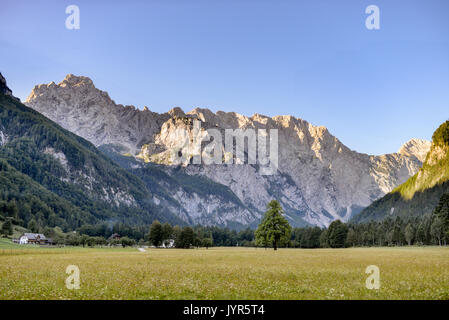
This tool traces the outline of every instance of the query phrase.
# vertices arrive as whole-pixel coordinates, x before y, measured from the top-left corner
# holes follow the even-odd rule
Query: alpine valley
[[[248,117],[232,112],[213,111],[198,108],[186,113],[178,107],[162,114],[115,103],[106,92],[97,89],[90,78],[68,74],[62,82],[36,85],[23,105],[13,97],[2,77],[3,91],[0,98],[0,129],[2,169],[20,178],[25,187],[39,189],[44,203],[54,198],[68,206],[76,208],[78,215],[94,220],[117,219],[134,222],[150,222],[153,218],[183,224],[217,225],[238,228],[257,225],[270,200],[277,199],[284,209],[288,220],[294,226],[316,225],[322,227],[337,219],[348,221],[372,203],[381,198],[418,173],[424,162],[429,163],[431,142],[417,139],[406,142],[397,153],[378,156],[363,154],[349,149],[324,127],[313,125],[304,120],[290,116],[269,117],[258,114]],[[223,131],[227,129],[278,129],[279,165],[275,175],[261,175],[257,165],[247,164],[206,165],[202,164],[174,165],[169,155],[171,148],[179,143],[178,128],[191,132],[193,120],[200,120],[202,130],[213,128]],[[433,141],[432,153],[440,152]],[[51,208],[58,218],[57,208]]]

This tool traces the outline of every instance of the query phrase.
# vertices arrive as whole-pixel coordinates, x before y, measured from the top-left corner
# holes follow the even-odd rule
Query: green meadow
[[[281,249],[277,251],[258,248],[163,249],[147,249],[142,253],[136,248],[45,248],[15,245],[6,240],[0,240],[0,299],[295,299],[449,299],[449,248],[445,247],[352,248],[344,249]],[[377,265],[380,271],[380,290],[367,290],[365,283],[368,276],[364,271],[368,265]],[[80,289],[68,290],[64,282],[69,275],[65,272],[68,265],[77,265],[80,271]]]

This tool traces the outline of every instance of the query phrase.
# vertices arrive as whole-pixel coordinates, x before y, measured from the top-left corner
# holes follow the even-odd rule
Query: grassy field
[[[149,249],[145,252],[140,252],[135,248],[94,249],[74,248],[33,248],[9,244],[3,239],[0,243],[0,299],[449,299],[449,248],[378,248],[322,249],[309,250],[293,249],[270,250],[249,248],[220,248],[183,250],[173,249]],[[381,288],[377,290],[368,290],[365,286],[365,268],[369,265],[376,265],[380,268]],[[77,265],[80,270],[81,289],[69,291],[65,286],[67,265]]]

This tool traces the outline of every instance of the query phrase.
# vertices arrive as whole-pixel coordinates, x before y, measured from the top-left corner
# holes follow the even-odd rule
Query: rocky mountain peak
[[[398,153],[407,156],[414,156],[418,158],[423,163],[429,151],[431,146],[431,142],[426,140],[418,139],[413,138],[407,142],[399,149]]]
[[[89,77],[83,76],[78,76],[71,74],[69,74],[64,78],[65,79],[58,84],[60,86],[67,86],[65,85],[74,86],[84,86],[82,85],[90,86],[94,87],[93,82]]]
[[[184,115],[183,111],[179,108],[172,109],[172,114],[160,114],[152,112],[148,109],[140,110],[133,106],[117,104],[110,98],[108,93],[95,87],[91,79],[87,77],[68,74],[65,79],[57,84],[53,82],[35,86],[26,100],[25,104],[71,131],[89,140],[97,146],[108,144],[118,144],[124,147],[130,154],[137,154],[144,143],[151,142],[155,134],[160,128],[164,122],[174,115]]]
[[[206,108],[197,108],[199,107],[195,108],[191,111],[186,114],[192,115],[196,115],[198,118],[200,120],[204,122],[215,122],[216,114],[214,113],[210,110]]]
[[[172,117],[184,117],[185,115],[184,111],[179,107],[176,107],[172,108],[169,112],[168,110],[168,114]]]
[[[97,89],[90,78],[83,76],[76,76],[72,74],[68,74],[63,80],[57,84],[53,81],[47,84],[40,84],[35,86],[25,101],[25,103],[30,103],[41,97],[45,98],[50,95],[67,100],[72,95],[84,96],[86,98],[95,98],[104,100],[103,103],[108,105],[115,103],[110,98],[107,92]]]

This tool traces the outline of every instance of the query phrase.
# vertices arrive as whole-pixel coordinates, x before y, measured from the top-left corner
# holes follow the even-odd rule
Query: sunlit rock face
[[[202,201],[207,200],[194,195],[173,191],[173,195],[182,205],[191,217],[200,217],[196,221],[212,224],[222,221],[240,221],[244,225],[259,220],[269,200],[276,199],[280,201],[289,220],[295,225],[311,224],[325,226],[337,218],[346,221],[353,215],[406,180],[418,171],[430,147],[430,142],[416,139],[410,140],[396,153],[378,156],[363,154],[351,150],[344,145],[324,127],[313,125],[304,120],[290,116],[269,117],[257,114],[248,117],[232,112],[213,112],[207,109],[195,109],[187,113],[177,107],[164,114],[150,112],[147,107],[142,111],[134,107],[116,104],[107,93],[96,88],[89,78],[69,75],[61,82],[35,86],[25,103],[67,129],[99,146],[109,144],[120,145],[126,153],[144,161],[166,165],[168,171],[174,165],[169,155],[174,145],[179,144],[179,128],[192,131],[192,120],[200,120],[202,130],[213,128],[222,131],[228,129],[278,129],[278,169],[274,175],[262,175],[257,165],[243,164],[186,165],[181,170],[190,175],[201,175],[230,188],[243,205],[231,208],[229,203],[220,203],[219,197],[208,199],[208,208],[198,208]]]

